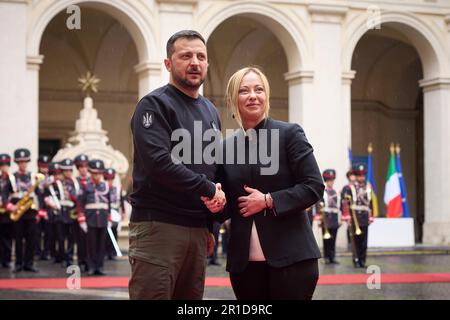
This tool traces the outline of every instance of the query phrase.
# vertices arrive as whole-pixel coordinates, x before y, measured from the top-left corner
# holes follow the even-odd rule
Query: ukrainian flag
[[[372,194],[373,216],[378,218],[379,214],[378,202],[376,194],[377,194],[375,182],[374,177],[373,163],[372,154],[372,144],[369,144],[368,151],[369,152],[368,157],[368,165],[367,180],[371,185],[372,190]]]

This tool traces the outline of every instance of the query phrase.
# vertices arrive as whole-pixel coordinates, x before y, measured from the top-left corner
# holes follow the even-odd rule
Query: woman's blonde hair
[[[259,67],[254,66],[250,66],[241,69],[234,73],[231,77],[228,82],[226,93],[226,100],[227,106],[231,113],[233,117],[238,123],[241,128],[242,126],[242,120],[239,111],[238,105],[239,91],[242,80],[246,75],[252,72],[260,76],[262,81],[266,96],[266,99],[264,107],[264,116],[267,118],[269,114],[270,104],[270,87],[267,78],[264,74]]]

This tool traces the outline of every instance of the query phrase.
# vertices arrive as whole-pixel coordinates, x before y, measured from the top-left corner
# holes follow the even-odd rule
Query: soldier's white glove
[[[108,221],[107,226],[107,228],[111,228],[113,226],[112,221]]]
[[[87,228],[88,230],[87,225],[87,223],[85,222],[81,222],[80,224],[79,222],[80,228],[84,231],[82,232],[87,233]]]

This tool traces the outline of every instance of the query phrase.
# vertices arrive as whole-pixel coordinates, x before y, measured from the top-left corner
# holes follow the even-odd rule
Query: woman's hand
[[[242,196],[238,198],[238,202],[239,202],[238,206],[243,217],[248,217],[263,210],[267,207],[265,199],[264,194],[259,191],[259,190],[244,186],[244,190],[250,195],[246,196]]]
[[[211,213],[217,213],[222,212],[226,204],[226,197],[224,192],[223,191],[220,183],[216,183],[216,193],[214,197],[210,200],[209,198],[205,197],[201,197],[201,199],[204,203],[205,205]]]

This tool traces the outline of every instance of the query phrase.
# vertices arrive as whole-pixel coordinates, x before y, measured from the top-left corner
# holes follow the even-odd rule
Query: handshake
[[[214,196],[211,200],[207,197],[201,197],[201,199],[204,203],[211,213],[216,213],[221,212],[224,208],[226,204],[226,199],[224,191],[220,188],[222,188],[220,183],[216,183],[216,191]]]

